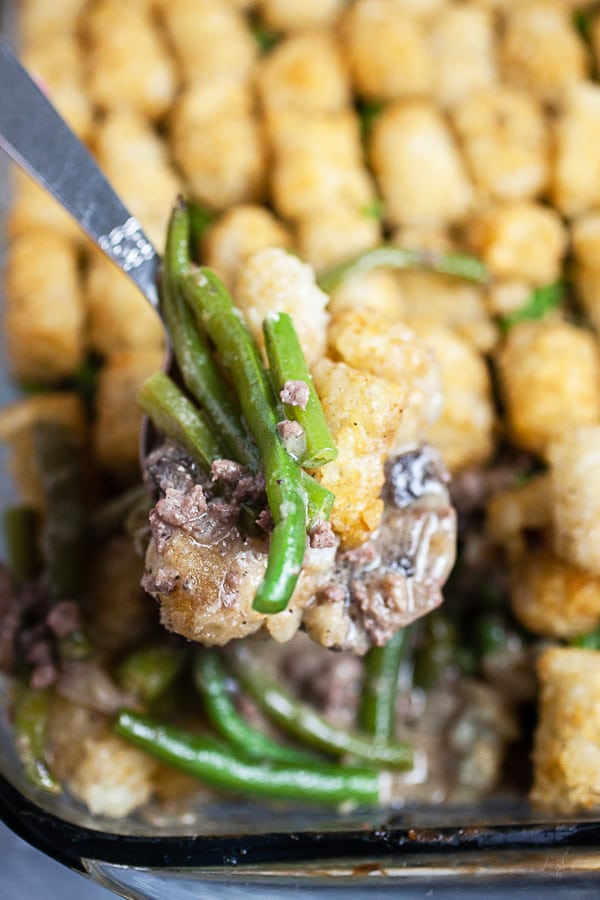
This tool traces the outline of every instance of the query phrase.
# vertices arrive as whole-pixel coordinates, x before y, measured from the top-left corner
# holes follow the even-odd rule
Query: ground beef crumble
[[[285,404],[298,407],[303,410],[306,409],[310,396],[310,389],[308,384],[302,380],[287,380],[284,384],[280,392],[280,399]]]

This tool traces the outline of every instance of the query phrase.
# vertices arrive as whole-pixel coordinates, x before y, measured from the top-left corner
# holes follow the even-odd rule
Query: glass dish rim
[[[0,773],[0,819],[13,831],[32,846],[71,868],[83,870],[82,860],[89,859],[111,865],[157,869],[198,869],[224,870],[240,861],[240,868],[311,862],[324,865],[342,859],[358,867],[366,862],[389,861],[399,863],[409,855],[424,860],[442,856],[450,868],[468,856],[485,851],[494,851],[497,862],[511,852],[519,851],[525,854],[572,850],[596,852],[600,866],[600,819],[535,823],[507,823],[470,826],[413,827],[409,824],[324,831],[319,830],[217,835],[136,835],[97,830],[62,819],[26,797]]]

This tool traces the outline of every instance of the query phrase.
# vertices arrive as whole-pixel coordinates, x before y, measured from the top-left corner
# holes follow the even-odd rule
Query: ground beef
[[[303,410],[306,409],[310,396],[310,389],[308,384],[302,380],[287,380],[284,384],[280,392],[280,399],[285,404],[298,407]]]

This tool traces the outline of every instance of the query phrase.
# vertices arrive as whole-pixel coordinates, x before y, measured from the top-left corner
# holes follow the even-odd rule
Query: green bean
[[[232,659],[236,673],[243,687],[280,728],[309,745],[334,756],[352,756],[371,763],[394,768],[407,769],[412,767],[413,761],[412,749],[406,744],[396,741],[378,741],[367,735],[346,731],[333,725],[321,716],[310,706],[299,701],[262,674],[252,662],[247,651],[238,644],[232,650]]]
[[[214,360],[204,333],[196,327],[193,316],[181,293],[180,277],[189,270],[191,263],[189,249],[190,226],[188,206],[180,199],[172,212],[167,234],[162,287],[162,307],[173,350],[184,384],[206,412],[213,425],[213,429],[227,449],[223,455],[253,468],[258,469],[258,455],[241,420],[240,411],[224,381]]]
[[[364,731],[378,739],[388,740],[394,736],[396,716],[396,704],[400,666],[405,650],[408,630],[403,629],[398,631],[384,647],[375,647],[369,650],[364,659],[364,676],[359,713],[359,721]]]
[[[206,649],[196,655],[193,671],[195,685],[202,698],[207,716],[214,729],[239,752],[246,756],[259,759],[301,764],[314,764],[318,759],[313,755],[303,750],[281,744],[248,724],[236,710],[227,689],[225,672],[218,653],[213,650]]]
[[[465,254],[450,252],[416,250],[384,245],[364,252],[326,271],[319,276],[318,283],[325,292],[329,293],[345,280],[356,275],[364,274],[378,268],[407,269],[420,269],[453,276],[478,283],[488,282],[489,275],[486,266],[476,258]]]
[[[4,532],[7,550],[7,563],[10,574],[14,582],[20,584],[34,577],[39,570],[39,555],[37,543],[37,515],[34,509],[22,506],[8,507],[4,513]]]
[[[538,320],[544,318],[546,314],[558,308],[564,300],[565,292],[564,282],[560,281],[539,287],[533,290],[524,305],[501,318],[499,323],[502,331],[506,332],[516,325],[523,321]]]
[[[415,655],[414,676],[415,683],[420,687],[428,689],[434,686],[448,667],[458,663],[458,639],[455,624],[443,613],[437,611],[424,618],[420,632],[419,646]]]
[[[300,465],[290,457],[277,433],[277,417],[270,384],[264,371],[258,350],[225,288],[210,269],[201,268],[182,278],[185,293],[200,327],[204,327],[215,345],[224,367],[229,373],[238,395],[244,417],[260,451],[265,473],[267,498],[275,526],[272,532],[265,577],[256,592],[252,608],[263,613],[277,613],[286,608],[300,573],[306,546],[306,493],[302,486]]]
[[[208,418],[191,402],[165,373],[159,372],[149,377],[139,390],[137,399],[139,404],[158,430],[190,453],[202,467],[210,471],[211,462],[224,456],[224,451],[213,431]]]
[[[293,419],[301,425],[305,433],[306,453],[299,460],[300,464],[308,469],[320,467],[336,458],[337,450],[329,429],[321,403],[315,389],[292,319],[287,313],[270,313],[263,321],[263,329],[268,360],[275,393],[279,396],[287,382],[298,381],[305,383],[308,389],[308,399],[305,407],[282,402],[288,419]]]
[[[596,651],[600,650],[600,627],[599,627],[587,633],[573,637],[569,641],[570,645],[578,648],[594,650]]]
[[[185,661],[185,654],[181,649],[171,647],[164,644],[158,644],[139,648],[131,652],[120,665],[118,671],[118,679],[121,686],[128,692],[132,693],[146,703],[151,703],[165,693],[182,669]]]
[[[189,733],[124,709],[118,716],[115,726],[116,733],[157,758],[217,788],[247,794],[279,800],[297,800],[315,804],[377,804],[381,802],[385,775],[369,768],[347,768],[337,765],[308,766],[304,767],[285,763],[252,761],[231,752],[229,748],[212,737]]]
[[[41,546],[51,602],[65,599],[77,599],[81,594],[85,569],[85,520],[83,504],[83,479],[78,449],[68,429],[56,422],[44,421],[34,425],[32,432],[36,459],[44,497],[44,514],[41,538]]]
[[[330,515],[335,499],[335,495],[320,483],[313,478],[306,472],[301,471],[301,481],[307,496],[307,504],[308,528],[310,529],[320,521],[329,520]]]
[[[45,753],[47,722],[51,695],[45,690],[35,690],[24,687],[17,700],[14,710],[14,728],[16,748],[28,781],[37,787],[54,794],[62,792],[60,786],[50,771],[45,760]]]
[[[216,219],[216,214],[200,204],[192,201],[188,203],[190,231],[190,238],[193,249],[199,251],[201,242],[206,232]]]

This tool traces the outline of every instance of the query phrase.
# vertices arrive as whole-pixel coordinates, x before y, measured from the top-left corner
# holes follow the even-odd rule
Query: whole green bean
[[[420,269],[453,276],[478,283],[486,283],[489,278],[488,270],[482,262],[476,258],[462,253],[416,250],[384,245],[364,252],[323,272],[318,279],[319,286],[328,294],[345,280],[356,275],[364,274],[378,268],[407,269]]]
[[[205,649],[196,655],[193,671],[195,685],[203,700],[205,711],[214,729],[243,755],[253,758],[300,764],[313,764],[319,760],[313,755],[303,750],[281,744],[249,725],[236,710],[227,689],[225,672],[218,653],[213,650]]]
[[[412,767],[413,761],[412,749],[406,744],[396,741],[380,741],[366,735],[346,731],[333,725],[321,716],[310,706],[297,700],[279,686],[260,673],[246,651],[238,644],[233,647],[231,657],[238,677],[243,687],[280,728],[304,742],[326,753],[338,756],[352,756],[371,763],[393,768],[408,769]]]
[[[406,629],[400,629],[384,647],[374,647],[369,650],[364,659],[364,675],[359,712],[359,722],[364,731],[379,739],[387,740],[393,737],[396,717],[395,713],[398,684],[399,671],[406,644],[407,633]]]
[[[83,477],[79,453],[71,434],[66,427],[56,422],[42,421],[34,425],[32,432],[35,455],[44,497],[44,513],[41,537],[41,547],[51,602],[64,599],[75,600],[81,595],[85,568],[85,520],[83,500]]]
[[[597,628],[584,634],[573,637],[569,640],[570,645],[579,648],[600,651],[600,627]]]
[[[238,395],[244,417],[259,449],[265,473],[267,498],[275,526],[271,536],[266,573],[255,594],[253,609],[265,613],[277,613],[286,608],[299,576],[305,552],[306,539],[307,497],[301,481],[301,469],[297,462],[290,457],[277,433],[277,417],[270,384],[264,371],[258,350],[225,288],[210,269],[200,267],[181,279],[186,297],[200,326],[205,328],[216,347],[224,367],[229,373]]]
[[[306,472],[302,470],[301,475],[301,482],[306,492],[307,500],[308,529],[312,528],[319,521],[329,520],[331,512],[335,499],[335,495]]]
[[[4,533],[7,550],[7,563],[9,572],[15,583],[20,584],[36,575],[39,570],[39,554],[37,544],[37,515],[34,509],[22,506],[8,507],[4,513]]]
[[[47,690],[36,690],[24,688],[18,697],[14,710],[14,728],[16,748],[28,781],[39,788],[54,794],[61,792],[61,787],[50,771],[45,760],[45,753],[47,722],[49,710],[50,695]]]
[[[285,413],[288,419],[293,419],[301,425],[305,434],[306,452],[299,460],[300,464],[308,469],[320,467],[336,458],[337,450],[329,429],[321,403],[315,389],[292,319],[287,313],[270,313],[263,321],[263,330],[271,377],[275,391],[278,396],[288,381],[300,381],[307,385],[308,391],[308,399],[305,407],[283,403]]]
[[[385,774],[366,768],[347,768],[336,765],[309,766],[303,767],[285,763],[251,761],[233,753],[225,746],[210,736],[191,734],[130,711],[123,709],[118,716],[115,726],[116,733],[161,760],[217,788],[279,800],[297,800],[315,804],[380,804],[384,799]]]
[[[502,332],[507,332],[513,327],[523,321],[538,320],[543,318],[550,312],[559,308],[565,298],[565,285],[563,281],[559,281],[541,286],[533,290],[524,304],[501,318],[499,322]]]
[[[182,650],[163,644],[143,646],[133,651],[123,660],[118,670],[118,679],[121,686],[127,691],[137,696],[146,703],[151,703],[163,694],[173,682],[182,669],[185,661],[185,654]]]
[[[258,453],[251,441],[241,419],[240,411],[214,360],[203,331],[197,328],[192,314],[181,293],[180,277],[189,271],[191,263],[189,248],[190,232],[190,213],[187,205],[181,198],[173,209],[168,228],[162,282],[161,304],[171,343],[184,384],[204,409],[212,423],[214,432],[218,435],[225,448],[224,457],[231,458],[256,470],[258,466]]]
[[[214,434],[208,418],[191,402],[165,373],[158,372],[148,378],[139,390],[137,398],[139,404],[158,430],[190,453],[202,467],[210,471],[211,462],[224,456],[224,451],[218,439]]]

